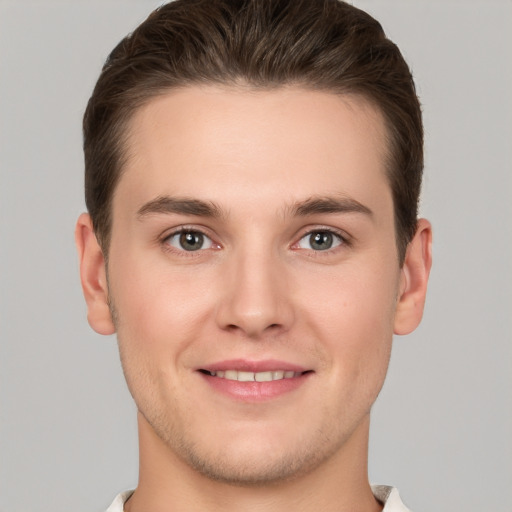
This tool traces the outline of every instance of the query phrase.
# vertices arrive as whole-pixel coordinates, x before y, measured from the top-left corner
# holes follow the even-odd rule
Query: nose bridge
[[[240,330],[247,336],[256,337],[268,330],[287,329],[293,317],[290,299],[287,293],[287,278],[284,265],[278,253],[266,244],[262,243],[252,243],[243,247],[238,247],[231,255],[227,264],[226,286],[222,301],[219,305],[218,318],[220,325],[224,328]]]

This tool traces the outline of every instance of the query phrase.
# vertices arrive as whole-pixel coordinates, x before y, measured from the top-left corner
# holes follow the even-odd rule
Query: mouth
[[[255,402],[264,401],[282,396],[303,386],[314,371],[280,361],[267,361],[253,362],[241,360],[233,360],[210,365],[203,368],[198,368],[198,372],[212,389],[238,401],[249,402]]]
[[[201,368],[200,372],[209,376],[229,380],[241,382],[270,382],[279,380],[296,378],[311,372],[310,370],[302,372],[297,372],[289,370],[276,370],[256,372],[238,370],[234,369],[224,370],[217,370],[219,371],[202,369]]]

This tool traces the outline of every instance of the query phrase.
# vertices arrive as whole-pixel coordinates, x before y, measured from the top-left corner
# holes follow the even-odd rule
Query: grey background
[[[422,211],[435,225],[434,266],[423,325],[411,336],[396,339],[388,380],[374,410],[370,462],[371,481],[399,486],[404,501],[415,511],[509,511],[512,479],[512,162],[512,1],[500,0],[461,1],[361,0],[354,3],[374,14],[401,48],[413,68],[425,113],[426,169]],[[103,511],[117,492],[137,484],[137,449],[135,411],[123,381],[114,338],[101,338],[87,327],[73,240],[74,220],[83,209],[82,186],[81,115],[105,56],[123,35],[135,27],[158,2],[153,0],[0,1],[0,430],[0,512]]]

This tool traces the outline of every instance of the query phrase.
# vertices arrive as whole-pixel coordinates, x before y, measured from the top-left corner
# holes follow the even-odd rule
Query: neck
[[[367,455],[369,424],[369,416],[364,419],[341,449],[320,465],[306,473],[289,480],[262,485],[241,486],[212,480],[198,472],[177,456],[155,433],[139,412],[138,419],[140,455],[139,482],[138,487],[125,506],[125,512],[141,512],[149,510],[159,512],[201,510],[205,512],[233,512],[243,510],[247,512],[275,512],[289,509],[295,512],[311,512],[321,510],[325,512],[376,512],[383,509],[372,494],[367,475]]]

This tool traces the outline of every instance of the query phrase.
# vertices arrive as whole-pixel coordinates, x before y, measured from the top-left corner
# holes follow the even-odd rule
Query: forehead
[[[291,87],[266,90],[237,87],[190,86],[172,91],[153,99],[134,114],[128,127],[126,164],[113,203],[121,196],[140,203],[162,194],[192,196],[206,199],[225,200],[234,204],[246,194],[257,196],[263,201],[298,199],[306,195],[323,195],[335,193],[360,196],[371,195],[375,188],[389,188],[385,177],[386,145],[385,125],[381,113],[360,97]]]

